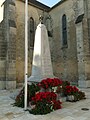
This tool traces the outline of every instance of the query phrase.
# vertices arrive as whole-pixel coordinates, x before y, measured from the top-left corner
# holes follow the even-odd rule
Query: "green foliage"
[[[34,109],[33,109],[29,111],[31,114],[40,115],[46,114],[51,112],[52,111],[51,106],[51,104],[47,104],[46,102],[42,101],[41,101],[37,103]]]
[[[70,83],[70,82],[67,81],[63,81],[62,86],[65,87],[71,84]]]
[[[34,100],[34,108],[30,110],[30,113],[35,114],[46,114],[54,110],[61,109],[61,104],[63,104],[59,101],[61,100],[57,100],[57,95],[53,92],[40,92],[36,94],[35,97],[32,97],[32,103]]]
[[[80,90],[76,96],[78,100],[86,99],[85,94],[85,93],[81,91]]]
[[[72,95],[73,97],[74,98],[69,100],[69,99],[66,100],[70,102],[74,102],[84,99],[86,99],[85,94],[85,93],[81,91],[77,91],[79,92],[76,92]],[[68,99],[68,96],[67,97]]]
[[[15,100],[15,101],[14,105],[18,107],[22,107],[23,109],[24,105],[24,87],[17,96]]]
[[[32,85],[28,85],[27,96],[27,102],[29,106],[29,102],[30,102],[32,97],[36,95],[34,94],[41,89],[35,84],[30,84]],[[24,105],[24,87],[23,87],[20,92],[17,96],[15,100],[15,101],[14,105],[18,107],[22,107],[23,109]]]
[[[49,113],[55,110],[63,108],[61,106],[62,102],[61,104],[60,100],[57,100],[57,95],[56,93],[60,94],[62,96],[66,96],[67,98],[71,98],[70,102],[74,101],[75,102],[79,100],[85,99],[85,93],[81,91],[75,86],[71,86],[70,84],[71,83],[67,81],[63,81],[56,78],[54,79],[47,78],[47,79],[42,80],[40,83],[36,84],[32,83],[31,85],[28,85],[27,94],[27,101],[28,107],[30,104],[31,110],[29,110],[29,112],[36,115],[37,113],[37,115],[41,115]],[[20,107],[24,108],[24,92],[25,88],[23,87],[20,92],[17,96],[15,100],[15,101],[14,105]],[[44,89],[46,90],[43,92],[41,92],[42,87]],[[50,89],[52,90],[49,90]]]
[[[39,85],[38,87],[37,84],[32,83],[32,84],[28,86],[28,90],[30,98],[31,99],[34,95],[35,97],[35,93],[39,91],[40,89]]]

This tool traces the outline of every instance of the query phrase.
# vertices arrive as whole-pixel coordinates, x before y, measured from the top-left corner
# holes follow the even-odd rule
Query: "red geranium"
[[[57,95],[54,92],[40,92],[36,94],[35,97],[32,97],[32,101],[36,105],[36,108],[38,106],[38,103],[39,105],[42,105],[43,107],[45,106],[48,106],[48,107],[53,106],[50,108],[51,110],[61,109],[61,102],[59,100],[56,100],[57,99]],[[45,105],[43,106],[43,105]]]
[[[43,88],[46,89],[50,87],[54,87],[57,86],[62,85],[62,80],[61,80],[57,78],[49,78],[42,80],[38,85]]]
[[[53,100],[56,100],[57,96],[54,92],[40,92],[36,94],[35,97],[32,97],[32,101],[36,103],[37,102],[39,102],[44,101],[48,103],[49,102]]]
[[[79,92],[79,89],[75,86],[66,86],[65,90],[65,94],[68,95],[73,95],[78,92]]]
[[[55,110],[63,108],[61,106],[62,102],[59,101],[61,100],[56,100],[58,101],[54,100],[53,103],[53,109]]]

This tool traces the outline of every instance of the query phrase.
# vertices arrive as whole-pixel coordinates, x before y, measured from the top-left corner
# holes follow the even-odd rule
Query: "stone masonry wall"
[[[84,14],[84,16],[82,20],[77,23],[76,24],[76,36],[77,46],[77,50],[78,66],[78,71],[79,79],[78,83],[79,87],[90,87],[90,71],[89,66],[90,68],[90,61],[89,63],[90,59],[90,54],[89,56],[90,52],[89,49],[89,45],[88,32],[89,34],[88,29],[88,18],[87,20],[88,16],[87,18],[88,14],[87,15],[88,11],[87,7],[88,3],[87,1],[82,1],[84,0],[80,1],[80,0],[77,2],[78,6],[78,11],[79,11],[77,15],[81,15]]]
[[[3,5],[4,0],[1,0],[0,3],[0,89],[5,89],[6,88],[5,84],[6,80],[5,82],[6,78],[6,71],[5,67],[6,63],[6,43],[4,37],[4,29],[5,31],[4,26],[4,3]]]
[[[53,20],[53,36],[51,44],[52,48],[51,46],[52,59],[54,72],[55,76],[62,78],[63,80],[67,80],[76,84],[77,84],[78,77],[78,73],[77,56],[76,40],[76,36],[75,19],[75,12],[73,6],[74,6],[74,2],[70,0],[64,2],[63,3],[50,11],[50,14]],[[68,47],[63,47],[62,42],[62,16],[65,14],[67,17],[67,30],[68,36],[67,34],[68,42]]]
[[[4,33],[3,20],[0,24],[0,89],[5,89],[6,85],[5,87],[6,73],[5,66],[6,62],[5,57],[6,59],[6,44],[4,38]]]
[[[67,1],[63,2],[58,6],[51,9],[48,13],[41,9],[35,7],[31,5],[28,5],[28,78],[31,74],[32,63],[33,55],[33,48],[30,48],[30,18],[31,16],[34,20],[34,27],[35,31],[39,21],[39,16],[42,15],[44,16],[44,23],[47,24],[49,30],[51,30],[52,34],[52,35],[49,39],[51,55],[53,67],[54,75],[65,80],[67,80],[74,84],[79,84],[80,87],[90,87],[90,0],[65,0]],[[24,66],[25,56],[25,4],[23,1],[17,0],[16,1],[12,0],[6,0],[4,4],[4,19],[0,24],[0,89],[4,89],[5,88],[7,89],[16,88],[16,86],[21,86],[24,81],[24,72],[25,64]],[[67,43],[68,43],[66,47],[62,45],[62,17],[65,13],[67,20]],[[75,24],[75,22],[80,14],[84,14],[83,18],[79,23]],[[51,18],[51,22],[50,20],[46,18]],[[49,24],[48,26],[48,21],[49,21],[50,26]]]
[[[6,49],[6,89],[11,89],[16,88],[16,25],[15,20],[16,16],[15,13],[16,15],[15,10],[15,2],[11,0],[9,0],[5,2],[5,13],[4,20],[5,18],[4,22],[5,28],[5,33]]]
[[[24,2],[22,2],[19,0],[17,0],[16,3],[16,23],[17,29],[16,44],[16,79],[19,87],[22,83],[23,81],[24,83],[24,66],[25,62],[24,64],[25,56],[25,6]],[[45,13],[44,12],[44,11],[33,6],[29,5],[28,8],[28,20],[29,21],[31,16],[34,20],[34,30],[36,30],[36,28],[39,23],[39,16],[42,15],[47,14]],[[31,70],[33,55],[33,48],[30,48],[30,44],[29,46],[30,40],[30,31],[28,31],[28,78],[31,74]],[[30,28],[30,25],[28,21],[28,28],[29,26]],[[22,10],[21,8],[22,5]]]

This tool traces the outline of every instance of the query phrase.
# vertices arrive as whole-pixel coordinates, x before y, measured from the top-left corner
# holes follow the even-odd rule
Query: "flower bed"
[[[61,109],[61,103],[58,99],[57,101],[57,95],[53,92],[40,92],[38,93],[33,97],[32,98],[31,104],[34,105],[34,108],[30,110],[30,113],[37,114],[46,114],[54,110]]]
[[[32,85],[28,85],[27,96],[27,102],[29,107],[29,102],[30,102],[33,96],[35,96],[36,92],[40,91],[40,89],[37,85],[32,83]],[[14,105],[20,107],[22,107],[23,109],[24,105],[24,88],[22,88],[20,92],[16,97]]]
[[[61,96],[66,96],[67,100],[67,101],[74,102],[72,101],[77,101],[83,99],[85,99],[85,93],[81,91],[75,86],[71,86],[69,82],[67,81],[63,81],[57,78],[52,78],[54,79],[49,78],[42,80],[40,83],[36,84],[28,85],[28,89],[27,93],[28,97],[27,96],[28,100],[27,99],[28,106],[32,109],[29,112],[33,114],[46,114],[51,112],[52,111],[59,109],[61,109],[61,102],[60,100]],[[18,96],[17,96],[15,100],[15,104],[13,104],[19,107],[24,107],[24,87],[20,92]]]
[[[74,101],[75,102],[82,99],[85,99],[85,93],[81,91],[75,86],[69,86],[71,85],[67,86],[66,85],[65,91],[66,97],[67,95],[67,101],[73,102]]]

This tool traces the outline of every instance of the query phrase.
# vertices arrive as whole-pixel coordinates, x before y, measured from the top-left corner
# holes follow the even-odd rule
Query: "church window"
[[[65,13],[62,17],[62,42],[63,46],[67,46],[67,23],[66,16]]]
[[[34,28],[34,20],[31,16],[30,19],[30,47],[33,48],[34,46],[34,33],[35,35]]]

